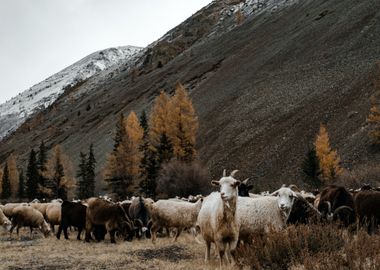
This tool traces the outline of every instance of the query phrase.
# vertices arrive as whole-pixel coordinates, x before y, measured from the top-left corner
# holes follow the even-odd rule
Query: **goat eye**
[[[234,185],[232,184],[229,185],[232,187],[234,187]]]

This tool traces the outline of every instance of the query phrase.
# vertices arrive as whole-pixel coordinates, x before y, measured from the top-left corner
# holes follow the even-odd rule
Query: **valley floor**
[[[204,246],[198,243],[189,235],[184,234],[178,239],[177,243],[173,243],[172,238],[157,238],[157,245],[153,245],[149,239],[137,240],[130,242],[126,242],[118,240],[117,244],[111,244],[108,238],[103,242],[99,243],[95,242],[87,243],[75,240],[75,233],[71,232],[70,240],[58,240],[52,236],[45,238],[39,233],[34,233],[31,240],[28,229],[22,229],[19,240],[14,232],[11,240],[9,234],[3,231],[0,234],[0,269],[94,269],[163,269],[167,270],[176,269],[214,269],[218,266],[216,258],[212,264],[205,266],[204,261]]]

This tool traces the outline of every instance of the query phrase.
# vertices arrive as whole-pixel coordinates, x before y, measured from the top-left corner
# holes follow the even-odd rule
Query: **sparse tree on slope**
[[[315,142],[315,146],[316,152],[319,162],[321,173],[325,184],[329,184],[333,182],[336,178],[338,176],[342,174],[343,170],[340,166],[340,159],[336,150],[332,150],[330,144],[329,140],[329,136],[325,126],[321,124],[319,133],[316,138]]]

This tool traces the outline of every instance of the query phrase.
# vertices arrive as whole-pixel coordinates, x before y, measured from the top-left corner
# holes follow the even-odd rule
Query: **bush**
[[[159,176],[157,183],[157,193],[159,197],[164,198],[168,198],[178,196],[183,197],[187,197],[190,195],[197,195],[199,194],[206,195],[210,192],[211,188],[209,173],[207,169],[198,163],[194,163],[190,164],[174,160],[164,165],[160,171]]]
[[[333,225],[301,225],[299,226],[291,226],[286,230],[279,232],[273,232],[267,235],[257,236],[253,237],[253,244],[247,245],[242,245],[238,247],[238,256],[237,260],[240,267],[248,266],[253,269],[294,269],[312,270],[316,269],[325,270],[356,269],[377,269],[380,264],[380,256],[378,253],[378,248],[380,244],[380,235],[370,236],[362,230],[353,235],[344,230],[339,229]]]
[[[339,176],[336,182],[336,184],[345,186],[356,189],[361,187],[364,183],[369,184],[374,187],[380,186],[380,167],[376,164],[364,164],[358,166],[351,171],[345,170],[342,175]]]

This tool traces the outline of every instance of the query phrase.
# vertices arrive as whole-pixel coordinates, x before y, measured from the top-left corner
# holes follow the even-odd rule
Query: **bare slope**
[[[179,38],[174,42],[162,42],[145,52],[144,64],[132,76],[130,71],[103,73],[68,91],[47,110],[26,122],[14,135],[0,143],[0,161],[4,160],[10,152],[15,151],[25,161],[31,147],[36,147],[43,138],[49,146],[60,142],[76,162],[80,150],[85,151],[89,143],[94,141],[99,173],[103,166],[106,155],[112,148],[112,136],[117,116],[120,112],[127,113],[131,110],[149,109],[151,102],[161,89],[172,91],[176,82],[181,81],[189,89],[200,118],[199,142],[200,156],[209,166],[214,175],[220,175],[222,168],[240,169],[243,176],[251,177],[263,187],[274,187],[283,183],[300,182],[299,167],[308,145],[313,139],[321,122],[327,123],[332,143],[338,150],[347,169],[380,158],[369,150],[365,122],[369,107],[369,97],[374,91],[373,81],[380,50],[380,2],[376,0],[360,1],[351,0],[341,1],[335,0],[325,1],[301,0],[293,5],[247,17],[243,24],[231,30],[209,35],[203,33],[178,47]],[[199,15],[187,21],[190,34],[195,35],[202,24]],[[215,11],[206,18],[220,13]]]

